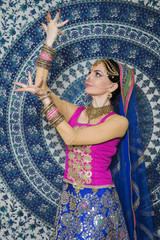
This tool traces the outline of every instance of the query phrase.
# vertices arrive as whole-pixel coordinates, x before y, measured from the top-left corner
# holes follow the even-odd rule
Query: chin
[[[85,93],[89,95],[93,94],[91,93],[93,92],[88,89],[85,89],[84,92]]]
[[[97,91],[87,88],[84,90],[84,93],[89,94],[87,95],[94,96],[102,95],[105,93],[100,93]]]

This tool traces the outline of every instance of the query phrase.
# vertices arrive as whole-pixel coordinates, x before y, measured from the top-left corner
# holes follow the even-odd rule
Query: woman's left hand
[[[12,82],[12,84],[22,87],[18,89],[13,90],[16,92],[29,92],[39,97],[42,97],[47,95],[47,91],[41,88],[41,86],[43,81],[41,80],[43,80],[42,77],[38,83],[34,85],[32,80],[31,73],[29,70],[28,75],[29,73],[29,85],[27,85],[22,83],[16,82]]]
[[[69,19],[66,20],[61,22],[57,22],[59,21],[60,14],[60,10],[58,10],[56,15],[54,19],[52,21],[52,17],[50,11],[47,11],[47,24],[43,23],[41,23],[41,24],[45,31],[47,35],[45,43],[46,42],[51,48],[53,44],[56,40],[58,36],[58,34],[65,35],[65,32],[62,31],[58,28],[60,28],[67,24],[69,20]]]

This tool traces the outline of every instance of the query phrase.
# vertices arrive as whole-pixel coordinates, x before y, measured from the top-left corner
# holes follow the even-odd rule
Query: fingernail
[[[60,12],[60,9],[58,9],[57,12]]]

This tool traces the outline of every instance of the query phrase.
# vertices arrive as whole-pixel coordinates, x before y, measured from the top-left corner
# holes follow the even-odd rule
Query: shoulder
[[[127,118],[123,116],[116,114],[115,114],[111,115],[111,116],[107,118],[105,122],[107,123],[111,122],[109,123],[113,122],[111,123],[118,125],[127,129],[129,124],[129,122]]]

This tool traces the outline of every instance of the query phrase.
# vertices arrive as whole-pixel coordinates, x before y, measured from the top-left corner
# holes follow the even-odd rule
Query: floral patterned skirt
[[[55,223],[55,228],[51,240],[79,240],[83,239],[94,240],[112,240],[125,240],[129,240],[129,238],[123,214],[121,206],[115,187],[104,188],[96,189],[89,188],[85,188],[78,193],[76,191],[72,184],[65,183],[57,211]]]

